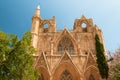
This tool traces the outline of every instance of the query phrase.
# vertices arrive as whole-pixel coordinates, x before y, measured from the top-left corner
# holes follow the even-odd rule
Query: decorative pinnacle
[[[64,29],[66,29],[66,25],[64,25]]]
[[[85,19],[87,18],[83,15],[82,14],[81,19]]]

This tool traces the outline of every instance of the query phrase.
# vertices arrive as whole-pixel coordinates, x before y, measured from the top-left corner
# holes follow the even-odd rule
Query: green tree
[[[100,41],[98,34],[97,33],[95,37],[96,43],[96,50],[97,54],[96,52],[97,60],[97,62],[100,74],[103,79],[107,79],[108,77],[108,72],[109,70],[106,58],[105,57],[103,45]]]
[[[17,36],[15,35],[7,34],[1,31],[0,32],[0,78],[1,78],[0,80],[37,80],[38,76],[39,76],[37,70],[34,68],[33,67],[34,60],[32,55],[35,51],[36,50],[32,47],[31,42],[31,36],[30,32],[26,32],[21,40],[18,40]]]

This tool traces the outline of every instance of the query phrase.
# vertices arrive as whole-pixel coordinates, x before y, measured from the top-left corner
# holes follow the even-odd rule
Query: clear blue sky
[[[31,28],[31,19],[33,15],[38,4],[40,4],[41,12],[41,17],[44,19],[49,19],[53,17],[51,16],[56,16],[57,26],[58,29],[63,29],[64,25],[66,25],[68,29],[72,29],[73,27],[74,21],[76,18],[80,18],[83,13],[87,18],[93,18],[94,24],[97,24],[104,34],[105,42],[107,50],[113,51],[120,46],[120,7],[120,0],[0,0],[0,29],[5,32],[7,33],[11,33],[16,34],[20,37],[22,36],[24,32],[30,30]]]

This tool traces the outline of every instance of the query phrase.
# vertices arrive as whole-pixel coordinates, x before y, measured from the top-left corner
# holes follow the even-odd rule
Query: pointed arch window
[[[92,74],[89,76],[89,80],[95,80],[93,75]]]
[[[61,74],[60,79],[61,80],[73,80],[72,77],[73,76],[69,73],[70,72],[66,70]]]
[[[59,53],[64,53],[62,51],[62,47],[63,46],[59,45],[58,50]]]
[[[67,37],[63,37],[60,41],[58,45],[58,53],[62,54],[65,50],[69,52],[70,54],[74,54],[74,46],[71,40],[72,39],[70,39]]]
[[[44,78],[43,74],[41,74],[38,80],[44,80]]]

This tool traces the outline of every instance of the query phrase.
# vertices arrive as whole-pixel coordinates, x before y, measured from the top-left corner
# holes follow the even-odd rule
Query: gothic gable
[[[76,65],[72,60],[71,56],[66,50],[63,55],[62,55],[60,60],[58,62],[53,70],[55,70],[52,72],[56,71],[56,70],[60,65],[69,64],[74,67],[75,70],[80,74],[81,74]]]
[[[89,51],[86,62],[84,69],[85,67],[85,71],[88,67],[92,66],[96,66],[97,67],[96,59],[95,59],[94,55],[90,52]]]
[[[73,63],[70,55],[66,50],[60,60],[60,63],[66,62]]]
[[[38,69],[41,67],[45,68],[49,73],[50,73],[50,72],[47,60],[45,55],[43,51],[40,56],[39,54],[39,56],[37,60],[36,59],[35,67]]]

